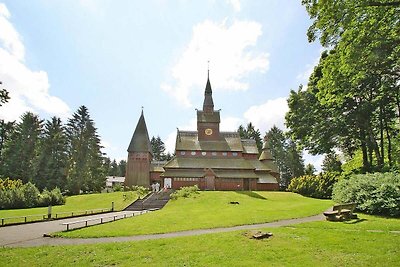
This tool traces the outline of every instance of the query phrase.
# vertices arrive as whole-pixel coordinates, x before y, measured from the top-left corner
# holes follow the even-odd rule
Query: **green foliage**
[[[266,133],[266,140],[268,140],[271,153],[278,167],[280,174],[280,186],[286,189],[289,184],[292,178],[300,176],[304,174],[304,161],[302,157],[302,151],[298,148],[296,144],[290,137],[286,136],[284,132],[280,129],[274,126]]]
[[[349,156],[353,156],[355,151],[361,150],[362,156],[362,172],[381,171],[394,167],[398,164],[396,138],[399,134],[400,126],[400,85],[399,81],[400,53],[398,42],[400,23],[400,6],[398,2],[381,1],[345,0],[336,1],[332,0],[321,1],[309,0],[303,0],[302,3],[306,8],[313,22],[308,31],[309,41],[314,41],[319,38],[320,43],[330,50],[321,55],[320,61],[309,80],[308,88],[304,90],[300,89],[296,92],[292,91],[288,101],[290,110],[286,116],[287,124],[291,131],[292,136],[313,153],[327,153],[334,148],[339,148]]]
[[[37,151],[42,131],[42,120],[36,115],[30,112],[26,112],[21,117],[21,121],[17,123],[14,130],[8,140],[4,145],[4,149],[2,153],[2,171],[4,176],[20,179],[25,183],[31,179],[35,172],[34,163],[37,156]]]
[[[35,185],[29,182],[24,184],[19,180],[14,181],[7,178],[4,180],[0,179],[0,209],[28,208],[48,206],[49,205],[61,205],[65,203],[65,197],[63,197],[59,188],[56,188],[49,192],[47,189],[43,190],[42,195]]]
[[[197,185],[193,185],[195,186],[182,187],[178,190],[171,194],[171,199],[176,200],[179,198],[184,198],[195,197],[198,193],[199,195],[199,190],[200,190]]]
[[[244,139],[251,139],[256,141],[256,143],[259,153],[261,153],[263,144],[260,131],[254,127],[254,126],[251,122],[247,124],[246,129],[244,126],[240,125],[238,129],[238,132],[241,138]]]
[[[334,186],[333,193],[333,200],[338,203],[346,203],[353,202],[357,203],[357,209],[365,213],[398,217],[400,216],[400,174],[396,173],[376,173],[372,174],[364,174],[352,175],[348,178],[342,179]]]
[[[342,172],[342,164],[338,156],[335,152],[332,151],[325,156],[322,165],[322,170],[325,172]]]
[[[302,195],[316,198],[327,199],[331,198],[332,194],[333,186],[338,180],[339,173],[333,172],[324,172],[326,173],[321,173],[317,175],[307,175],[299,177],[292,179],[288,187],[288,191],[294,192]]]
[[[145,196],[149,193],[149,189],[145,187],[136,185],[132,186],[131,186],[130,190],[137,193],[137,194],[139,198],[143,198]]]
[[[7,103],[10,98],[9,95],[8,91],[5,89],[1,89],[0,92],[0,107],[5,103]],[[0,82],[0,86],[2,84],[1,80]]]
[[[81,192],[100,192],[105,183],[105,171],[103,165],[103,157],[101,151],[100,139],[98,135],[93,121],[90,117],[88,110],[85,106],[78,107],[78,109],[68,121],[66,129],[68,142],[67,151],[69,160],[67,170],[67,185],[68,189],[71,194],[78,194]]]

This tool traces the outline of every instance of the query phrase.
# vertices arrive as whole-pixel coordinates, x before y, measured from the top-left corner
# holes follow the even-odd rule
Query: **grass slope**
[[[272,231],[274,235],[270,239],[258,240],[249,239],[243,231],[166,239],[104,244],[52,247],[0,249],[0,266],[7,266],[137,266],[399,266],[400,258],[399,233],[391,233],[388,229],[400,231],[400,220],[380,218],[374,216],[360,215],[361,220],[357,222],[344,223],[320,222],[307,223],[293,226],[263,230]]]
[[[123,194],[126,192],[115,192],[113,193],[89,194],[73,196],[67,197],[65,205],[56,206],[52,207],[53,213],[76,211],[80,211],[96,209],[105,208],[111,208],[111,203],[114,202],[116,211],[122,209],[136,199],[136,194],[132,192],[126,193],[131,197],[126,201],[124,201]],[[21,216],[43,214],[47,214],[47,207],[42,207],[38,208],[22,209],[4,210],[0,210],[0,218],[8,217]]]
[[[177,200],[172,200],[161,210],[147,214],[107,224],[60,233],[59,235],[66,237],[92,237],[115,236],[125,236],[145,234],[160,233],[197,229],[211,228],[268,222],[284,219],[310,216],[322,212],[332,205],[331,200],[322,200],[307,198],[297,194],[286,192],[217,192],[202,192],[195,198],[181,198]],[[236,201],[240,203],[239,205],[233,205],[228,203],[232,201]]]

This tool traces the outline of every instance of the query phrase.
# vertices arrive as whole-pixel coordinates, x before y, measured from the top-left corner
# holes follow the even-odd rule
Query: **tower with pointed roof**
[[[215,141],[221,139],[220,132],[220,110],[214,110],[214,105],[212,95],[212,90],[208,71],[208,76],[205,90],[204,95],[203,110],[197,110],[197,121],[198,141]]]
[[[126,170],[125,183],[126,186],[139,185],[139,186],[150,187],[150,172],[152,157],[152,150],[146,124],[144,117],[143,109],[128,148],[128,157]]]

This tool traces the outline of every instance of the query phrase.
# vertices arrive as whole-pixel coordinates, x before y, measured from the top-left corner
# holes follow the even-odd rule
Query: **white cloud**
[[[9,91],[11,97],[10,101],[2,106],[2,110],[0,118],[7,120],[17,120],[25,111],[43,111],[49,114],[58,116],[64,119],[69,116],[70,109],[66,103],[60,99],[49,94],[49,83],[46,71],[33,71],[24,63],[25,53],[25,48],[23,44],[22,39],[19,34],[9,20],[10,14],[7,8],[4,4],[0,4],[0,76],[3,83],[3,87]]]
[[[232,5],[233,9],[234,7],[235,12],[240,12],[241,8],[241,4],[239,0],[227,0],[228,4]]]
[[[262,135],[272,127],[275,126],[274,125],[283,130],[287,130],[284,124],[285,120],[285,115],[288,111],[287,99],[284,97],[273,99],[274,100],[269,100],[263,104],[250,107],[244,114],[245,119],[249,122],[251,122],[261,131]]]
[[[193,33],[192,38],[184,50],[181,56],[171,71],[171,76],[175,81],[172,83],[162,83],[160,88],[178,100],[180,104],[186,107],[190,107],[191,103],[189,99],[192,90],[197,90],[204,87],[207,67],[207,61],[210,60],[210,78],[212,82],[213,90],[248,90],[249,84],[241,80],[252,72],[266,72],[269,67],[268,54],[250,50],[256,45],[257,39],[262,35],[261,24],[251,21],[235,21],[229,26],[226,20],[221,23],[217,23],[207,20],[193,27]]]
[[[224,118],[221,118],[220,130],[223,131],[237,131],[238,127],[242,124],[243,124],[243,119],[235,117],[228,117]]]

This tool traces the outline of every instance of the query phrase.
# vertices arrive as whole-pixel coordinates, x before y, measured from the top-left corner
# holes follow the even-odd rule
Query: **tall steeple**
[[[203,104],[203,111],[206,112],[213,112],[214,110],[214,105],[212,95],[212,91],[210,82],[209,77],[209,69],[208,71],[208,77],[206,86],[204,96],[205,96]]]
[[[128,151],[128,157],[126,169],[125,182],[125,186],[129,186],[137,185],[146,187],[150,187],[150,168],[152,157],[152,150],[146,125],[143,112],[143,108],[138,122],[127,151]]]
[[[150,142],[146,124],[144,117],[143,111],[142,109],[141,115],[138,122],[127,151],[130,152],[147,152],[152,153],[151,143]]]

